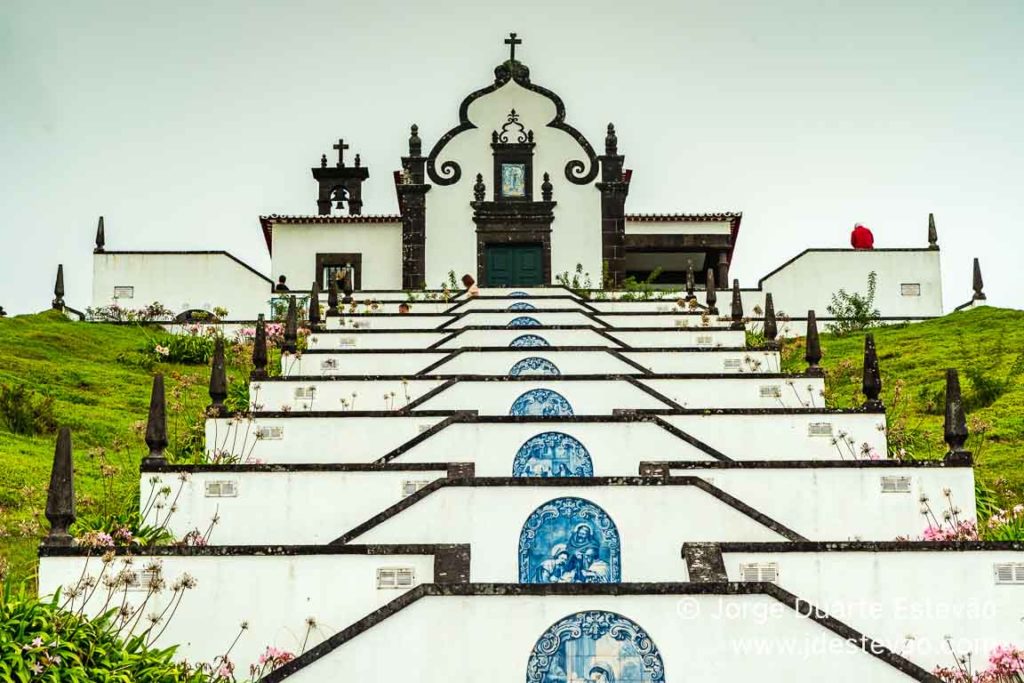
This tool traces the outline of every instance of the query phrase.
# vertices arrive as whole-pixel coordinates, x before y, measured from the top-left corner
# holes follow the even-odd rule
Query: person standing
[[[465,274],[462,278],[462,283],[466,288],[467,297],[477,297],[480,293],[479,287],[476,284],[474,279],[470,274]]]
[[[275,287],[275,292],[285,292],[290,291],[288,286],[286,284],[286,275],[280,275],[277,283]]]

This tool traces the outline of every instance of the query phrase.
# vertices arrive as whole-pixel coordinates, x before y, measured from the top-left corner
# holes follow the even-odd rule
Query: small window
[[[283,427],[279,426],[265,426],[263,427],[259,427],[256,431],[256,438],[266,440],[281,440],[283,437]]]
[[[237,482],[233,480],[217,480],[205,482],[205,497],[237,497]]]
[[[412,495],[429,484],[430,484],[430,480],[407,480],[402,482],[402,497],[404,498]]]
[[[918,283],[901,283],[901,296],[916,297],[921,296],[921,285]]]
[[[911,493],[911,478],[908,476],[884,476],[880,478],[881,493]]]
[[[113,296],[114,299],[134,299],[134,286],[115,286]]]
[[[413,586],[415,582],[415,571],[413,567],[393,567],[389,568],[378,568],[376,575],[377,589],[393,589],[408,588]]]
[[[294,398],[297,400],[313,400],[316,395],[316,386],[308,386],[306,387],[296,387],[294,391]]]
[[[762,562],[760,563],[740,563],[740,580],[747,582],[777,582],[779,570],[777,562]]]
[[[780,385],[763,385],[759,387],[759,394],[761,398],[781,398],[782,394],[782,390]]]
[[[994,565],[995,583],[1009,585],[1024,585],[1024,562],[1014,562],[1012,563],[998,563]]]
[[[808,424],[808,436],[815,437],[831,437],[833,434],[833,425],[829,422],[813,422]]]

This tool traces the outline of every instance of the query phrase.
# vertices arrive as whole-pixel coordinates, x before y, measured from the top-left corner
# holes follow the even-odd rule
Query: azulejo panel
[[[514,298],[529,298],[530,294],[526,292],[517,290],[509,293],[507,297]]]
[[[555,364],[549,360],[541,357],[531,356],[518,361],[509,369],[509,375],[514,377],[519,376],[535,375],[552,376],[560,376],[561,372]]]
[[[519,316],[510,321],[507,326],[511,328],[520,327],[537,327],[541,326],[540,321],[533,317],[529,316]]]
[[[589,681],[595,683],[662,683],[665,679],[664,665],[659,649],[644,629],[630,619],[614,612],[602,611],[586,611],[567,616],[548,628],[536,642],[528,660],[526,683],[567,683],[571,681]]]
[[[511,347],[546,347],[550,346],[549,342],[544,338],[538,335],[530,334],[524,334],[513,339],[509,345]]]
[[[621,581],[620,557],[621,545],[618,531],[613,521],[602,508],[587,500],[574,497],[565,497],[552,500],[536,509],[528,518],[521,531],[519,546],[519,583],[616,583]]]
[[[510,409],[510,415],[515,416],[572,416],[574,413],[571,405],[566,398],[554,390],[539,388],[525,392],[516,399]]]
[[[536,307],[529,303],[525,302],[515,302],[508,307],[507,311],[537,311]]]
[[[533,436],[519,448],[514,459],[512,476],[517,477],[593,477],[593,463],[589,452],[582,443],[570,435],[560,432],[549,431]]]

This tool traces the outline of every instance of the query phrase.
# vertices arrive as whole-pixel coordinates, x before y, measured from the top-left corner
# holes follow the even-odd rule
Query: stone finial
[[[339,315],[338,305],[339,301],[337,281],[335,277],[330,277],[328,285],[328,305],[327,316],[330,317]]]
[[[865,409],[878,410],[883,408],[882,402],[879,398],[882,388],[882,383],[876,349],[873,334],[868,333],[865,337],[862,384],[862,390],[866,398]]]
[[[322,154],[321,158],[320,163],[321,168],[326,168],[327,166],[327,159],[326,154]]]
[[[486,187],[483,181],[482,174],[478,173],[476,176],[475,182],[473,186],[474,200],[478,202],[484,201],[486,191]]]
[[[352,295],[354,291],[354,271],[350,266],[346,266],[345,271],[345,276],[342,281],[342,303],[347,304],[351,304],[353,300]]]
[[[145,441],[149,449],[149,453],[142,461],[144,466],[161,465],[166,464],[167,460],[164,452],[168,444],[164,379],[163,375],[159,373],[154,375],[145,437]]]
[[[207,412],[213,416],[218,416],[227,412],[224,402],[227,397],[228,390],[224,343],[223,337],[217,336],[215,341],[209,386],[209,395],[212,403],[208,406]]]
[[[354,163],[355,167],[357,168],[361,167],[361,155],[358,153],[356,153]]]
[[[98,222],[95,241],[94,253],[100,253],[104,252],[105,246],[105,236],[104,217],[100,215]]]
[[[812,376],[824,376],[823,369],[819,366],[822,356],[818,327],[814,310],[809,310],[807,316],[806,343],[805,359],[808,365],[806,373]]]
[[[71,546],[73,541],[68,529],[76,518],[75,511],[74,478],[70,429],[63,427],[58,433],[45,511],[45,515],[50,524],[50,531],[43,541],[44,546]]]
[[[968,435],[968,430],[957,370],[953,369],[946,369],[946,378],[944,440],[950,449],[944,458],[946,462],[952,464],[969,464],[971,460],[971,453],[964,448]]]
[[[314,281],[311,287],[307,313],[309,325],[311,330],[319,330],[321,323],[321,318],[319,298],[320,294],[318,281]]]
[[[769,348],[778,348],[778,343],[777,339],[778,331],[775,309],[771,292],[765,294],[765,305],[763,330],[765,341],[765,345]]]
[[[52,309],[57,310],[63,310],[65,307],[65,303],[63,298],[65,293],[63,265],[59,263],[58,267],[54,289],[54,298],[51,304]]]
[[[717,298],[715,283],[715,275],[713,269],[708,268],[706,276],[706,305],[708,313],[712,315],[718,315],[719,312],[716,306]]]
[[[734,330],[741,330],[745,329],[745,324],[743,321],[743,308],[740,287],[738,279],[734,279],[732,287],[731,314],[732,322],[730,328]]]
[[[253,369],[250,373],[250,381],[261,381],[267,379],[268,375],[267,371],[268,357],[266,329],[266,323],[263,313],[258,316],[255,330],[253,351],[252,353]]]
[[[613,123],[609,123],[607,127],[607,132],[605,140],[605,156],[617,156],[617,137],[614,125]]]
[[[972,301],[986,300],[987,298],[983,291],[983,281],[981,272],[979,259],[976,256],[973,261],[973,291]]]
[[[929,213],[928,226],[928,241],[929,249],[939,249],[934,213]]]
[[[553,186],[550,181],[550,177],[548,172],[543,173],[543,181],[541,186],[542,200],[546,202],[552,201],[553,193]]]
[[[694,293],[695,289],[695,279],[692,264],[687,265],[686,278],[686,300],[695,300],[696,298]]]
[[[411,157],[420,157],[422,153],[422,142],[418,134],[418,125],[412,123],[410,130],[410,135],[408,143],[409,155]]]
[[[297,318],[297,307],[295,295],[289,297],[288,306],[284,328],[282,346],[282,352],[293,353],[297,352],[298,323]]]

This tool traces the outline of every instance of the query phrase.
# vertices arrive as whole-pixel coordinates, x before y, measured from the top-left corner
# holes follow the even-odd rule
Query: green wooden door
[[[541,245],[528,244],[530,245],[495,245],[486,247],[486,282],[484,286],[496,287],[507,286],[534,286],[543,285],[543,250]]]

